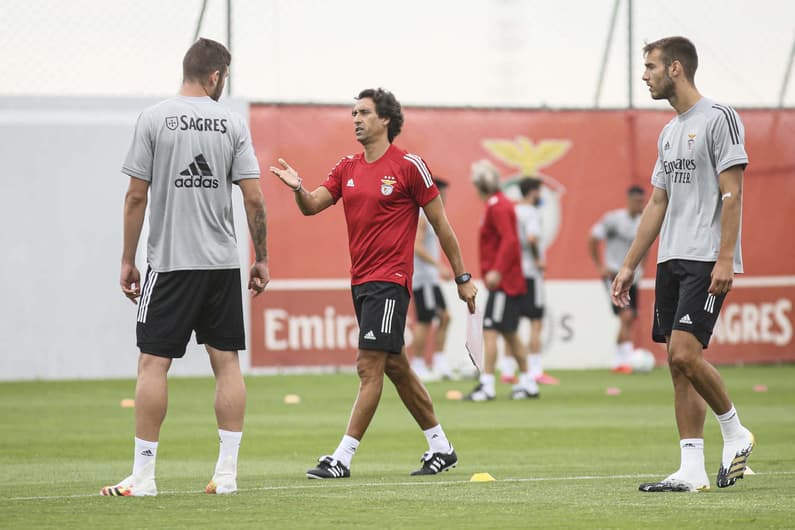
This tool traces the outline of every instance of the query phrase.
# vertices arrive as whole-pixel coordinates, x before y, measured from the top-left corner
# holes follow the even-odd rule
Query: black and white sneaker
[[[654,483],[642,483],[639,487],[639,491],[646,492],[689,492],[693,491],[692,487],[689,483],[676,481],[662,481]]]
[[[307,470],[306,475],[308,479],[323,479],[346,478],[350,477],[350,469],[343,464],[329,455],[327,455],[320,458],[318,465],[314,468]]]
[[[709,481],[705,471],[689,477],[685,477],[679,474],[679,472],[673,474],[658,482],[646,483],[640,484],[639,491],[652,493],[669,492],[701,492],[710,490]]]
[[[419,469],[411,472],[411,476],[424,475],[432,475],[437,474],[443,471],[448,471],[457,465],[458,459],[455,452],[451,447],[451,453],[446,453],[436,452],[438,453],[425,452],[421,460],[423,466]]]
[[[512,389],[510,399],[514,400],[533,399],[539,398],[540,394],[537,388],[535,390],[524,387],[519,385],[515,385]]]
[[[755,438],[749,430],[745,429],[745,436],[730,443],[724,443],[722,462],[717,475],[717,487],[724,488],[734,485],[738,479],[742,479],[747,469],[747,460],[755,446]]]
[[[478,384],[470,393],[466,395],[464,399],[466,400],[479,402],[493,400],[495,399],[495,395],[487,393],[484,388],[483,384]]]

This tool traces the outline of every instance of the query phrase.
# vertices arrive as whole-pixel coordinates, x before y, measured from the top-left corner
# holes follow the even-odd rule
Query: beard
[[[669,99],[675,95],[675,86],[673,81],[671,77],[666,72],[659,85],[652,94],[652,98],[656,100],[663,99]]]
[[[220,98],[223,92],[224,88],[224,83],[218,83],[215,88],[211,94],[209,94],[212,99],[216,101],[218,101]]]

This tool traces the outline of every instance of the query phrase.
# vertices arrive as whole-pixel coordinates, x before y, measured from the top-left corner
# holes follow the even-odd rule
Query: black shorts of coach
[[[544,318],[544,291],[543,280],[539,279],[525,277],[527,292],[521,296],[520,312],[520,316],[526,317],[532,320],[538,320]]]
[[[359,328],[359,349],[364,350],[382,351],[394,354],[400,354],[404,345],[404,334],[410,296],[406,286],[390,282],[375,281],[352,286],[352,297]]]
[[[150,268],[147,272],[139,302],[137,330],[137,344],[141,352],[169,358],[179,358],[184,356],[191,333],[195,330],[197,343],[205,344],[222,351],[235,351],[245,349],[245,337],[242,302],[240,269],[204,270],[190,270],[166,272],[155,272]]]
[[[632,284],[629,289],[629,305],[623,308],[616,305],[612,302],[611,292],[612,290],[612,284],[615,277],[614,275],[609,278],[604,278],[604,283],[606,287],[608,295],[608,299],[612,308],[614,315],[619,315],[622,311],[631,310],[634,317],[637,316],[638,298],[638,291],[636,282]]]
[[[688,332],[695,336],[705,349],[707,348],[723,302],[726,295],[716,296],[708,293],[714,262],[703,262],[687,260],[672,260],[657,264],[655,295],[655,316],[652,337],[655,342],[665,342],[666,336],[670,336],[673,329]]]
[[[483,318],[483,328],[487,330],[494,330],[504,333],[512,333],[517,332],[523,295],[510,296],[501,290],[489,291]]]
[[[417,321],[423,323],[430,323],[442,312],[446,310],[446,305],[445,300],[439,285],[428,284],[421,287],[413,289],[413,295]]]

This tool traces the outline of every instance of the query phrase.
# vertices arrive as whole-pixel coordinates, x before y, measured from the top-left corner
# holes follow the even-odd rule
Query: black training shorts
[[[503,333],[512,333],[517,331],[522,300],[524,295],[508,296],[504,291],[498,290],[489,292],[483,319],[483,328],[487,330],[496,330]]]
[[[528,318],[532,320],[542,319],[544,315],[544,287],[543,280],[532,278],[525,277],[527,292],[521,296],[520,315]]]
[[[352,286],[352,297],[359,328],[359,349],[364,350],[372,350],[400,354],[404,345],[404,334],[407,314],[410,297],[406,287],[397,283],[375,281]]]
[[[413,289],[414,301],[417,321],[423,323],[429,323],[442,312],[446,310],[446,303],[439,285],[428,284],[418,288]]]
[[[219,350],[234,351],[245,349],[245,342],[240,273],[240,269],[204,270],[190,270],[166,272],[155,272],[150,268],[147,272],[139,302],[137,330],[137,344],[141,352],[171,358],[183,357],[191,334],[195,330],[197,343],[206,344]]]
[[[665,342],[666,336],[670,336],[673,329],[689,332],[697,338],[705,349],[708,345],[725,295],[716,296],[708,293],[714,262],[704,262],[685,260],[671,260],[658,264],[655,289],[655,316],[652,337],[655,342]]]

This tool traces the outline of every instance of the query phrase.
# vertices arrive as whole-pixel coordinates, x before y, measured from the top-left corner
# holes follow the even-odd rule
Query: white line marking
[[[344,482],[327,479],[325,480],[315,480],[303,485],[266,486],[251,488],[240,488],[239,492],[300,490],[315,488],[334,488],[338,489],[351,488],[368,488],[380,486],[409,487],[444,485],[468,484],[470,479],[454,480],[443,480],[387,482],[373,482],[361,483],[348,481]],[[550,477],[498,478],[496,482],[518,483],[537,482],[573,481],[580,481],[614,479],[638,479],[659,477],[659,474],[625,474],[623,475],[593,475]],[[97,489],[97,493],[91,494],[0,498],[0,502],[7,501],[50,500],[85,498],[100,496]],[[183,494],[205,494],[204,490],[170,490],[158,492],[160,494],[174,495]],[[780,471],[776,472],[755,472],[753,476],[782,476],[795,475],[795,471]]]

